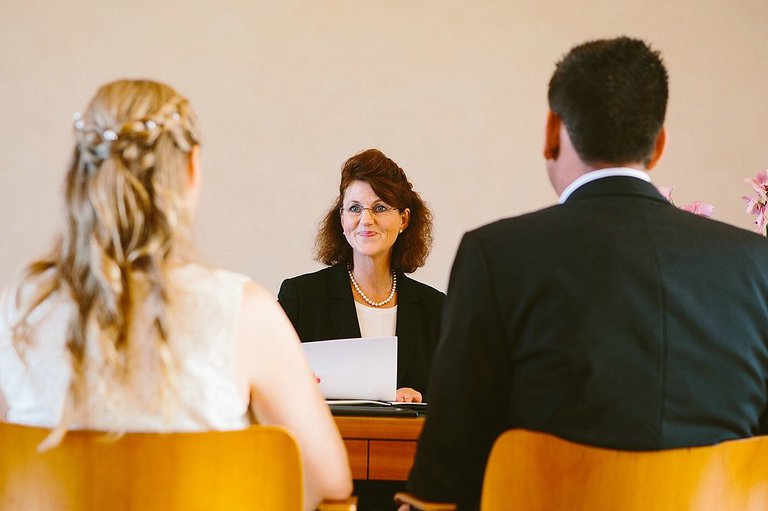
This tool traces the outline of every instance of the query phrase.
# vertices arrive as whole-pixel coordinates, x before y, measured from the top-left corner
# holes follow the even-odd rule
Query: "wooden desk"
[[[417,440],[423,427],[424,418],[357,417],[340,416],[334,418],[346,446],[352,473],[354,479],[387,480],[402,481],[406,480],[414,458]]]

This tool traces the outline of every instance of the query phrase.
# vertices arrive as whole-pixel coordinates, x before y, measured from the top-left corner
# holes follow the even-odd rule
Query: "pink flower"
[[[681,209],[703,217],[710,218],[714,215],[714,207],[711,205],[697,200],[690,204],[679,207]]]
[[[659,192],[665,199],[671,203],[673,203],[671,196],[673,189],[674,188],[670,187],[657,186],[657,188]]]
[[[766,224],[768,223],[768,219],[764,211],[755,221],[756,226],[755,229],[756,231],[766,237]]]
[[[742,198],[745,202],[746,206],[746,213],[755,216],[760,215],[764,213],[766,204],[763,202],[754,199],[747,196],[742,196]]]
[[[754,178],[746,181],[752,184],[753,188],[758,195],[760,199],[764,201],[768,200],[768,196],[765,194],[768,190],[768,170],[758,172]]]
[[[757,173],[755,178],[744,180],[751,184],[757,197],[752,198],[747,196],[741,197],[745,201],[746,213],[755,217],[755,231],[760,234],[766,236],[766,224],[768,224],[768,169]]]
[[[679,207],[679,209],[690,212],[694,214],[708,218],[712,217],[714,213],[714,208],[712,205],[698,201],[694,201],[693,203]],[[673,189],[672,187],[657,186],[659,193],[674,206],[674,202],[671,197]],[[768,182],[768,176],[765,176],[767,184]]]

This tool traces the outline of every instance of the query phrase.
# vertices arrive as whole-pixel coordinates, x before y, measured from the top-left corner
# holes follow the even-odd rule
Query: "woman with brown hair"
[[[253,416],[261,423],[282,425],[291,430],[299,441],[304,462],[307,510],[323,498],[345,498],[352,490],[345,449],[301,351],[297,337],[272,296],[247,277],[196,263],[190,257],[188,234],[200,187],[198,120],[187,100],[167,85],[145,80],[120,80],[101,87],[82,116],[76,116],[74,156],[65,180],[66,225],[51,255],[30,265],[25,280],[4,295],[0,324],[0,420],[56,428],[41,447],[54,447],[69,428],[114,431],[181,431],[238,429],[248,427]]]
[[[421,403],[426,392],[433,351],[438,340],[440,316],[445,294],[405,276],[425,263],[432,241],[432,217],[430,211],[398,165],[377,149],[369,149],[350,158],[343,166],[338,196],[323,220],[316,241],[316,259],[330,266],[320,271],[285,280],[278,293],[279,301],[303,341],[343,338],[398,336],[397,401]]]

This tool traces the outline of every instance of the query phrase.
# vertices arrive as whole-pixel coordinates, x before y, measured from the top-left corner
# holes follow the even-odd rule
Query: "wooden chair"
[[[51,430],[0,423],[0,510],[55,511],[139,510],[143,511],[206,510],[249,510],[302,511],[303,505],[302,467],[297,441],[288,431],[280,427],[256,426],[240,431],[187,433],[130,433],[116,439],[97,431],[69,431],[59,446],[40,454],[35,449]],[[323,503],[319,509],[326,511],[355,511],[357,499],[351,498],[344,501]]]
[[[564,440],[548,434],[523,430],[509,430],[497,439],[489,458],[483,484],[481,511],[514,510],[538,511],[553,510],[628,511],[729,511],[768,510],[768,436],[729,441],[713,446],[652,451],[622,451],[587,446]],[[448,504],[421,501],[410,494],[398,494],[395,498],[417,509],[440,511],[455,509]]]

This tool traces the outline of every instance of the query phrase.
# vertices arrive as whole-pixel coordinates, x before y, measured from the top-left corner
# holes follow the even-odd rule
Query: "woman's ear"
[[[562,122],[559,116],[549,109],[547,116],[545,132],[545,141],[543,153],[546,160],[555,160],[558,158],[560,149],[560,131]]]
[[[189,155],[189,159],[187,167],[185,189],[185,198],[187,210],[192,219],[197,210],[199,201],[202,176],[199,154],[200,150],[200,145],[194,145]]]
[[[401,233],[408,227],[410,219],[410,209],[408,208],[404,208],[400,213],[401,220],[400,231]]]

